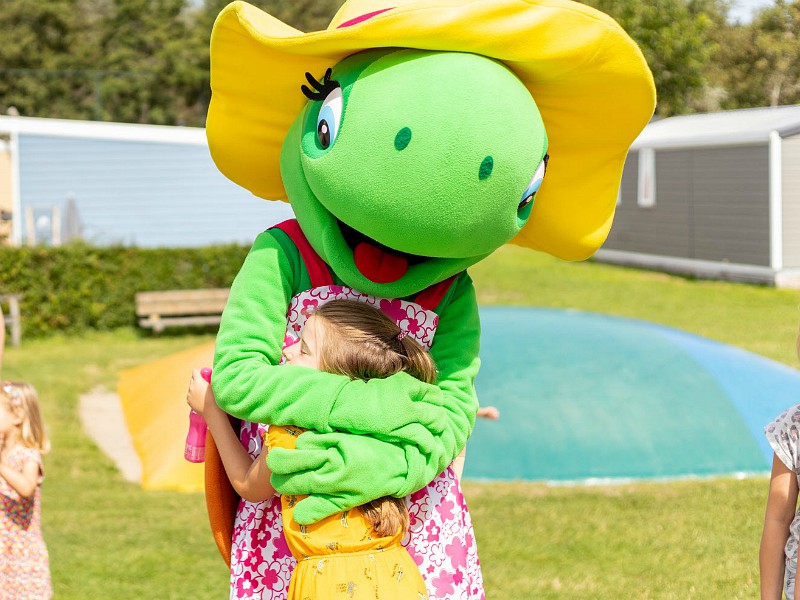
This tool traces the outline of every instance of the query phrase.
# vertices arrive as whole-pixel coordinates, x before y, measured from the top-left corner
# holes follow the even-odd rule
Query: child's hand
[[[215,410],[220,411],[219,407],[217,406],[213,392],[209,384],[202,376],[199,369],[193,369],[191,378],[186,398],[187,404],[196,412],[204,416],[209,412],[213,412]]]
[[[487,406],[485,407],[479,407],[477,414],[478,417],[485,418],[492,420],[497,420],[500,415],[499,411],[496,407],[492,406]]]

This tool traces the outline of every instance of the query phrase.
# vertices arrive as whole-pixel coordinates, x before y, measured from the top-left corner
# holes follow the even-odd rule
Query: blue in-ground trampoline
[[[649,322],[579,311],[520,307],[482,307],[482,364],[476,383],[480,404],[500,407],[499,421],[478,420],[468,446],[464,478],[568,482],[592,480],[659,479],[769,472],[772,453],[762,434],[764,425],[800,399],[800,371],[752,353],[719,342]]]

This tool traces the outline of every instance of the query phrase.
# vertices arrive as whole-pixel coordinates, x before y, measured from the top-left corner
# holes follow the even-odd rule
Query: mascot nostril
[[[401,151],[405,149],[409,144],[411,140],[412,133],[409,127],[404,127],[399,130],[395,137],[394,146],[396,150]]]
[[[480,180],[484,180],[488,178],[491,174],[493,170],[494,164],[493,158],[490,156],[486,156],[481,163],[479,170],[478,176]]]

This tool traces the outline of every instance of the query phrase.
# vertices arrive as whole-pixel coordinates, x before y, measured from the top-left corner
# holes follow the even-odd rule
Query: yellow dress
[[[281,497],[284,533],[288,546],[298,563],[292,574],[287,600],[369,599],[374,600],[424,600],[428,598],[424,582],[416,564],[401,543],[402,532],[398,531],[394,536],[372,538],[370,525],[359,508],[336,514],[310,525],[299,525],[293,519],[293,507],[306,496],[285,495]],[[268,447],[294,448],[297,436],[305,429],[270,425],[267,435]]]

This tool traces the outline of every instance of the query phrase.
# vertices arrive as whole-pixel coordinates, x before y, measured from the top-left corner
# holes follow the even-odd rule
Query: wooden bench
[[[135,294],[136,312],[141,327],[150,328],[157,333],[170,326],[202,326],[220,324],[221,314],[227,302],[230,288],[218,288],[216,289],[179,290],[139,292]]]
[[[4,322],[6,327],[10,332],[12,346],[19,347],[21,340],[21,317],[19,305],[22,296],[18,294],[7,294],[5,295],[0,295],[0,308],[4,308],[3,313]]]

